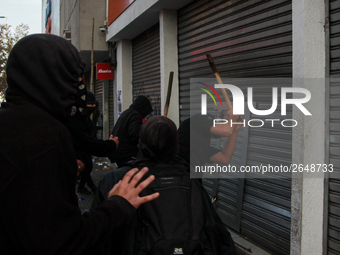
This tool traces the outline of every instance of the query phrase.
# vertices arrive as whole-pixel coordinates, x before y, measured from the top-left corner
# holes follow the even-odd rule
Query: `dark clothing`
[[[96,192],[94,200],[91,208],[94,209],[100,206],[107,198],[109,192],[115,184],[116,184],[121,180],[122,180],[126,173],[133,168],[133,164],[129,165],[128,164],[124,166],[109,172],[101,179],[99,183],[97,192]]]
[[[75,193],[75,185],[77,170],[76,156],[74,150],[70,133],[64,125],[70,115],[72,106],[78,107],[82,106],[82,98],[78,96],[86,92],[83,86],[78,86],[78,79],[82,74],[85,63],[77,49],[63,38],[54,35],[40,34],[26,36],[13,47],[6,66],[8,87],[6,98],[7,102],[2,104],[0,111],[1,124],[0,129],[0,200],[1,204],[0,217],[0,250],[2,254],[14,255],[21,254],[95,254],[96,249],[101,245],[114,230],[133,218],[135,214],[135,208],[122,197],[115,196],[109,199],[95,210],[82,215],[77,203],[77,197]]]
[[[214,209],[207,193],[198,180],[191,179],[187,170],[183,165],[175,160],[177,149],[177,138],[176,125],[168,118],[161,116],[150,117],[142,127],[137,159],[128,166],[124,166],[105,175],[99,185],[93,207],[99,206],[105,199],[112,186],[119,182],[132,167],[146,167],[150,169],[143,178],[154,175],[155,179],[146,189],[141,192],[140,196],[145,196],[156,191],[161,194],[157,199],[142,205],[137,209],[137,219],[123,229],[111,236],[110,241],[103,245],[100,254],[104,255],[119,254],[196,254],[225,255],[236,254],[235,248],[232,238]],[[182,246],[176,252],[178,245]]]
[[[130,107],[121,114],[114,127],[112,133],[113,136],[118,136],[119,140],[119,146],[113,154],[109,155],[109,159],[114,162],[119,166],[126,162],[130,161],[134,157],[136,157],[138,150],[137,144],[140,136],[140,131],[143,123],[143,119],[152,112],[151,102],[144,96],[139,96],[130,106]]]
[[[70,131],[74,140],[75,148],[76,152],[85,152],[88,154],[100,157],[105,157],[109,154],[114,151],[116,147],[116,143],[112,140],[107,140],[97,139],[94,134],[95,127],[93,123],[89,117],[83,115],[77,114],[76,116],[69,118],[69,123],[68,121],[67,127]]]
[[[83,162],[86,168],[82,171],[80,180],[79,187],[84,187],[86,183],[91,189],[95,190],[95,185],[92,179],[90,174],[93,166],[92,161],[92,155],[100,157],[105,157],[114,152],[116,148],[116,143],[111,140],[102,140],[96,138],[96,128],[90,117],[82,114],[77,114],[69,119],[67,126],[71,133],[76,153],[77,153],[77,158]]]
[[[233,241],[228,231],[213,207],[207,192],[197,180],[189,178],[189,174],[182,165],[172,164],[148,164],[139,166],[139,168],[147,166],[149,171],[144,178],[152,174],[156,177],[155,181],[144,191],[140,194],[143,196],[155,191],[160,192],[160,197],[155,200],[143,205],[137,209],[138,221],[129,225],[112,236],[110,241],[103,246],[100,255],[123,254],[149,254],[146,250],[152,249],[153,250],[150,254],[163,254],[163,252],[156,252],[156,248],[163,251],[168,249],[168,254],[172,254],[175,242],[178,246],[190,244],[183,250],[191,254],[188,250],[190,245],[195,244],[197,249],[202,249],[206,252],[200,253],[196,250],[196,254],[226,255],[237,254]],[[124,167],[111,172],[104,176],[99,186],[98,195],[94,202],[94,207],[100,205],[106,198],[111,186],[118,182],[131,167]],[[171,182],[179,182],[182,184],[177,186],[172,186]]]
[[[60,37],[51,35],[47,37],[46,35],[41,34],[27,36],[17,42],[10,53],[7,63],[6,68],[8,88],[5,96],[18,95],[24,96],[29,101],[48,112],[59,120],[64,121],[69,115],[69,111],[72,106],[85,108],[85,101],[79,98],[86,93],[86,89],[82,89],[83,93],[78,93],[78,87],[79,82],[78,77],[82,77],[85,64],[78,50],[71,43],[65,44]]]
[[[213,115],[195,115],[183,121],[180,126],[178,130],[179,144],[178,156],[185,161],[185,163],[192,167],[199,166],[204,166],[205,164],[210,162],[210,157],[221,151],[210,146],[211,134],[210,129],[213,125]]]
[[[92,160],[92,155],[102,157],[107,156],[112,153],[113,153],[116,148],[116,144],[114,141],[110,140],[103,141],[103,140],[97,138],[96,134],[97,130],[95,125],[89,116],[95,111],[96,107],[90,107],[86,106],[82,113],[78,113],[74,116],[70,117],[67,126],[70,131],[73,138],[73,142],[77,154],[77,158],[83,162],[85,167],[81,174],[81,179],[78,188],[83,188],[86,184],[94,191],[96,188],[94,183],[90,175],[93,167]],[[94,95],[91,91],[87,91],[86,96],[86,101],[87,105],[91,105],[98,104],[95,99]]]
[[[139,144],[139,152],[137,156],[136,164],[143,162],[149,162],[151,161],[155,163],[162,162],[167,163],[173,160],[177,152],[178,148],[178,137],[177,130],[176,126],[173,121],[166,117],[157,115],[149,118],[146,122],[141,128]]]
[[[77,168],[75,155],[72,144],[72,139],[67,129],[60,122],[44,111],[20,98],[8,98],[8,102],[1,105],[0,112],[0,118],[2,122],[0,126],[0,166],[0,199],[1,203],[0,218],[0,253],[17,255],[18,254],[94,254],[95,250],[101,246],[109,235],[126,221],[132,220],[135,210],[124,198],[116,196],[111,198],[95,210],[82,215],[78,206],[75,191],[75,184]]]

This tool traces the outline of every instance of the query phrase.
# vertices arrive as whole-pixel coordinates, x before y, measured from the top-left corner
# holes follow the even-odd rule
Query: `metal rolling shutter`
[[[150,100],[154,110],[152,115],[161,115],[160,86],[160,50],[159,27],[159,23],[141,34],[132,40],[133,50],[133,96],[134,100],[138,95],[143,95],[147,96]]]
[[[328,254],[339,254],[340,250],[340,180],[339,182],[340,174],[340,78],[340,4],[340,0],[335,1],[330,1],[329,9],[330,13],[330,77],[331,79],[329,90],[330,93],[329,104],[329,162],[334,165],[334,172],[329,174],[328,215]],[[332,80],[332,78],[336,78],[337,81]]]
[[[180,115],[181,121],[189,117],[189,94],[190,78],[207,77],[214,78],[205,55],[211,54],[222,77],[292,77],[292,8],[291,1],[281,0],[276,1],[260,0],[241,1],[201,0],[190,4],[178,11],[179,61]],[[215,206],[225,223],[230,227],[272,251],[278,254],[289,254],[290,246],[290,211],[291,181],[275,179],[235,179],[203,180],[210,195],[217,195],[218,199]],[[246,128],[240,133],[233,158],[231,164],[258,165],[262,163],[270,163],[275,165],[291,163],[291,129],[273,129],[265,127],[260,129]],[[258,104],[258,108],[267,109],[271,102],[271,96],[265,97],[272,92],[269,87],[262,86],[253,90],[258,96],[255,100]],[[260,118],[254,116],[250,114],[250,118]]]
[[[95,97],[98,102],[98,108],[101,114],[103,114],[103,87],[104,81],[102,80],[95,80],[94,87],[94,93]],[[103,132],[102,128],[98,130],[97,134],[97,138],[99,139],[103,139]],[[99,127],[102,127],[102,123],[98,123]],[[100,118],[100,120],[103,120],[103,118]]]
[[[114,82],[113,80],[109,80],[109,131],[111,132],[113,129],[115,123],[114,122],[114,86]]]

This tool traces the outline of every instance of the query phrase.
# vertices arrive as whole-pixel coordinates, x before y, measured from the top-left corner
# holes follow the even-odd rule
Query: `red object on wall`
[[[51,17],[49,17],[48,20],[45,32],[47,34],[51,34]]]
[[[97,79],[113,79],[113,71],[111,65],[108,63],[97,63],[96,65],[97,75]]]
[[[110,25],[120,14],[124,12],[127,7],[135,1],[133,0],[109,0],[108,7],[108,25]]]

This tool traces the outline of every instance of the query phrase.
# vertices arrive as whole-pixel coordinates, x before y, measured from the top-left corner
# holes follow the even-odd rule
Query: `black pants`
[[[87,154],[82,154],[82,160],[85,166],[85,168],[81,174],[81,177],[80,182],[78,187],[81,188],[85,186],[85,184],[92,189],[93,187],[94,189],[95,185],[90,175],[92,170],[93,165],[92,163],[92,159],[91,155]]]

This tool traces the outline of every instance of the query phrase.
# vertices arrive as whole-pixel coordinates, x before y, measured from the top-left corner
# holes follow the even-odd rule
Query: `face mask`
[[[89,116],[96,110],[96,107],[88,107],[86,106],[82,113],[83,114]]]
[[[69,112],[70,116],[74,116],[78,113],[76,112],[82,113],[84,110],[86,106],[86,87],[82,79],[77,85],[77,93],[75,97],[75,106],[74,104],[71,108],[70,106]]]

